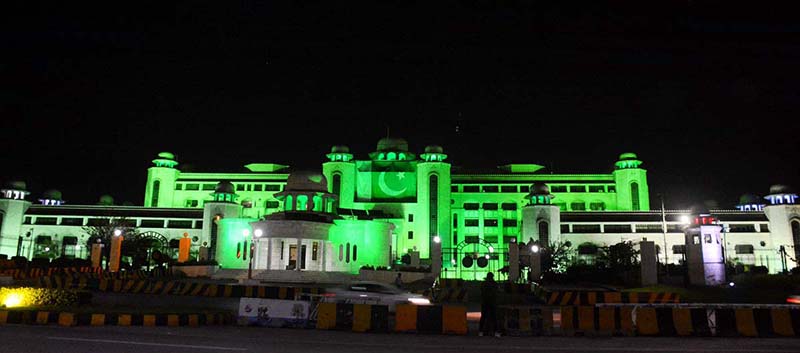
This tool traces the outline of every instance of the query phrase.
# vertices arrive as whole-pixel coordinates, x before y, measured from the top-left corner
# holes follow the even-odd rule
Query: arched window
[[[794,247],[795,259],[800,259],[800,220],[794,219],[791,223],[791,230],[793,239]]]
[[[434,174],[429,176],[429,193],[430,197],[429,204],[429,222],[430,236],[431,242],[434,237],[438,235],[438,192],[439,184],[437,175]]]
[[[306,195],[298,195],[297,198],[297,205],[296,210],[299,211],[307,211],[308,209],[308,196]]]
[[[292,209],[293,199],[292,195],[287,195],[284,202],[284,210],[287,211],[291,211]]]
[[[350,262],[350,245],[349,241],[346,245],[346,250],[345,248],[346,253],[345,258],[345,262],[348,263]]]
[[[343,245],[340,244],[339,247],[338,260],[341,262],[343,260],[343,256],[344,252],[343,249]]]
[[[353,245],[352,255],[352,259],[354,262],[357,261],[357,246],[355,245]]]
[[[160,180],[155,180],[153,183],[151,199],[151,206],[154,207],[158,207],[159,196],[160,188]]]
[[[317,195],[313,196],[313,211],[318,212],[323,212],[323,201],[321,196]]]
[[[549,245],[549,222],[545,221],[542,221],[538,223],[539,240],[540,246],[548,247]]]
[[[637,182],[632,182],[630,186],[631,188],[631,199],[632,205],[631,203],[632,210],[636,211],[640,210],[639,191],[639,186]]]

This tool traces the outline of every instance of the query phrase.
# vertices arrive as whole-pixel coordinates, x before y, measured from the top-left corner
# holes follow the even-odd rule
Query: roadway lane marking
[[[211,346],[190,345],[178,344],[153,343],[149,343],[130,341],[99,339],[90,339],[66,337],[55,337],[51,336],[46,338],[57,340],[79,341],[88,342],[110,343],[127,344],[134,345],[157,346],[181,348],[206,349],[213,350],[223,350],[244,351],[248,350],[246,348]]]

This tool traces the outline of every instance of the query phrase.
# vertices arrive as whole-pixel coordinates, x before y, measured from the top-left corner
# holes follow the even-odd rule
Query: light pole
[[[263,233],[261,229],[256,229],[253,233],[253,237],[249,238],[250,245],[250,249],[248,271],[248,280],[252,279],[252,272],[253,268],[255,247],[254,238],[260,238]],[[244,237],[247,238],[250,236],[250,232],[248,229],[244,229],[243,232]]]

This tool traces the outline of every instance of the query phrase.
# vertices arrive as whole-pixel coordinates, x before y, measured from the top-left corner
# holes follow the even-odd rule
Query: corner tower
[[[527,242],[533,240],[545,248],[549,248],[551,243],[560,241],[561,236],[560,231],[560,208],[550,202],[555,197],[550,193],[548,185],[538,182],[531,185],[529,194],[525,196],[529,203],[522,208],[522,232],[520,242]]]
[[[230,181],[220,181],[212,194],[212,200],[206,201],[203,207],[203,226],[201,244],[209,249],[209,259],[216,259],[216,253],[218,245],[218,238],[220,234],[220,220],[227,218],[237,218],[241,216],[242,206],[236,202],[237,197],[234,186]]]
[[[19,242],[23,232],[22,229],[24,216],[31,204],[31,202],[24,199],[29,193],[25,182],[17,181],[9,183],[5,188],[0,189],[0,253],[8,256],[9,258],[15,255],[20,255],[18,252],[20,248]]]
[[[441,258],[441,249],[450,247],[454,245],[450,236],[450,214],[451,186],[450,164],[444,161],[447,157],[440,146],[432,145],[426,147],[420,156],[422,160],[417,166],[417,176],[419,211],[420,215],[425,215],[425,219],[419,219],[427,226],[428,242],[428,249],[438,249],[438,254],[431,251],[430,256],[433,261]],[[441,246],[434,246],[434,243],[441,244]]]
[[[322,164],[323,174],[328,181],[328,191],[338,197],[333,208],[335,209],[339,207],[349,208],[353,208],[356,180],[356,164],[348,147],[340,145],[331,147],[331,152],[326,155],[328,161]]]
[[[638,160],[637,154],[632,153],[622,153],[615,165],[615,169],[613,173],[614,179],[616,185],[617,205],[617,210],[645,211],[650,209],[649,200],[649,188],[647,183],[646,170],[641,167],[642,161]]]
[[[174,193],[176,181],[181,172],[176,168],[178,164],[173,154],[168,152],[162,152],[152,161],[153,166],[148,169],[147,181],[146,185],[144,207],[174,207],[173,202]]]

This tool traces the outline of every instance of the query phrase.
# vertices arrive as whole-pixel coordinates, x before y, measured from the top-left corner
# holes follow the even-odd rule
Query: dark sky
[[[147,168],[158,151],[175,152],[182,166],[198,171],[235,170],[250,162],[273,162],[318,170],[332,144],[347,144],[358,157],[364,157],[387,132],[407,139],[417,153],[429,144],[441,144],[454,166],[489,167],[510,163],[539,163],[555,173],[609,172],[620,152],[636,152],[648,170],[652,202],[663,192],[668,208],[683,208],[710,200],[731,208],[743,193],[765,194],[773,183],[800,187],[797,162],[800,97],[800,43],[793,13],[775,8],[736,8],[727,3],[680,4],[593,2],[488,1],[365,2],[348,7],[336,1],[189,1],[166,5],[87,3],[4,5],[0,74],[4,88],[0,93],[0,182],[23,179],[36,197],[45,189],[59,189],[70,204],[94,203],[102,193],[141,205]]]

